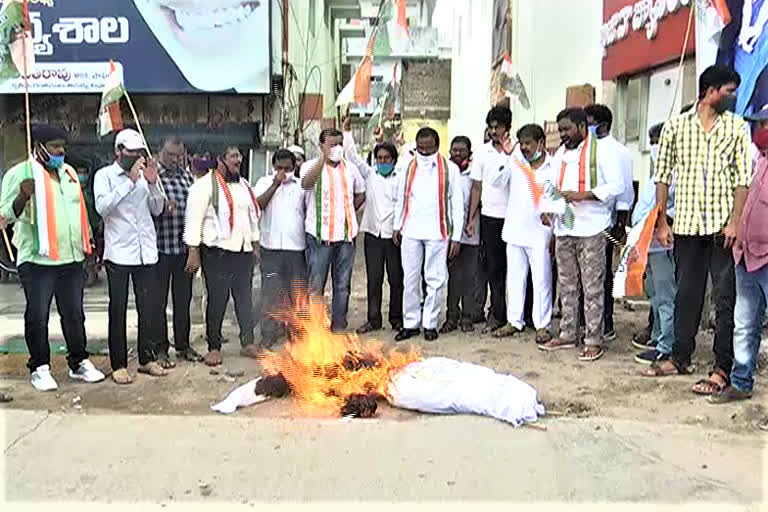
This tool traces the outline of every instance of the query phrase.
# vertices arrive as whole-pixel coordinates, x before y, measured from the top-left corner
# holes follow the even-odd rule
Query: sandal
[[[543,351],[550,352],[563,349],[570,349],[576,347],[576,341],[566,341],[559,338],[554,338],[549,341],[545,343],[538,345],[538,349]]]
[[[252,343],[242,347],[240,351],[240,356],[245,357],[256,359],[261,355],[261,350],[256,344]]]
[[[696,382],[692,388],[692,392],[696,394],[710,396],[722,393],[728,385],[728,377],[720,370],[715,370],[710,375],[708,379],[702,379]],[[712,379],[717,375],[724,382],[720,383]]]
[[[499,338],[510,337],[523,332],[523,330],[511,324],[507,324],[493,332],[493,338]]]
[[[177,357],[189,362],[199,362],[203,361],[203,357],[191,347],[183,351],[177,352]]]
[[[665,360],[663,361],[658,361],[654,362],[646,369],[641,372],[641,376],[652,378],[665,377],[669,376],[680,375],[681,373],[675,364],[670,360]]]
[[[111,377],[114,382],[119,385],[127,385],[133,383],[133,379],[125,367],[117,370],[113,371]]]
[[[549,342],[552,338],[551,333],[546,329],[538,329],[536,332],[535,342],[539,345]]]
[[[601,358],[604,354],[604,349],[599,346],[586,346],[582,348],[579,356],[579,360],[589,362],[596,361]]]
[[[155,361],[152,361],[144,365],[138,367],[138,372],[145,374],[155,377],[160,377],[168,375],[168,371],[159,363]]]
[[[165,355],[158,357],[157,362],[157,363],[161,368],[166,369],[166,370],[175,368],[176,366],[175,362],[174,362],[166,355]]]
[[[204,360],[205,364],[212,367],[217,366],[222,364],[222,360],[220,351],[216,350],[211,350],[205,355]]]

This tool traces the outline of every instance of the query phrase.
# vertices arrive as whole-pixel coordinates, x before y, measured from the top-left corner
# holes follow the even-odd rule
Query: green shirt
[[[19,218],[14,214],[13,204],[19,192],[21,181],[32,177],[32,172],[26,161],[18,164],[4,174],[0,196],[0,214],[8,219],[9,223],[15,223],[13,242],[18,251],[16,264],[31,263],[41,265],[62,265],[83,261],[85,257],[83,249],[80,206],[80,183],[72,180],[63,167],[59,171],[59,181],[53,181],[53,188],[59,252],[59,259],[55,260],[39,255],[36,248],[37,226],[30,223],[33,198],[29,200]]]

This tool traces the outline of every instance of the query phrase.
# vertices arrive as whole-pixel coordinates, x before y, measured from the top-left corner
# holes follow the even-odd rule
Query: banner
[[[172,0],[30,0],[30,18],[37,66],[36,73],[30,76],[30,93],[99,93],[103,90],[111,59],[123,70],[126,89],[138,93],[227,92],[258,94],[270,92],[270,49],[269,2],[244,2],[237,0],[187,0],[183,3]],[[0,93],[17,93],[23,91],[23,79],[14,79],[0,85]]]
[[[614,275],[613,292],[613,298],[638,297],[643,295],[643,278],[648,258],[648,251],[654,234],[659,208],[653,208],[642,220],[634,225],[628,234],[626,245],[622,252],[620,262]]]
[[[741,78],[741,84],[737,92],[736,113],[740,115],[750,115],[757,112],[768,103],[768,22],[768,0],[697,0],[697,20],[696,27],[697,49],[697,73],[698,77],[708,67],[716,63],[729,65],[735,69]]]

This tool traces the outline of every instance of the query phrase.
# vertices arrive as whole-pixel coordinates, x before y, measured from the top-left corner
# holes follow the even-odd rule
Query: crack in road
[[[20,441],[37,430],[52,414],[48,411],[45,416],[39,421],[30,429],[22,433],[18,436],[6,447],[4,451],[4,455],[7,455],[11,449],[17,445]]]

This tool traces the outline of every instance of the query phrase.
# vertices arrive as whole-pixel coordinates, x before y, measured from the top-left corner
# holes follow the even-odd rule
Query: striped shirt
[[[720,115],[709,133],[705,132],[695,108],[689,112],[676,117],[666,123],[662,132],[656,170],[658,182],[669,185],[675,173],[676,188],[674,233],[681,235],[705,236],[720,233],[729,220],[734,202],[734,190],[738,187],[748,187],[751,180],[750,132],[747,123],[742,119],[728,112]]]

